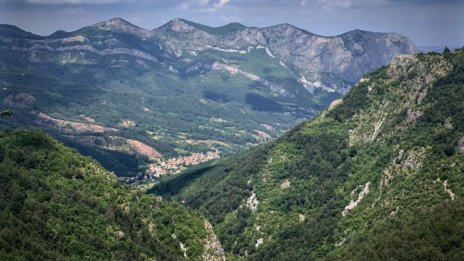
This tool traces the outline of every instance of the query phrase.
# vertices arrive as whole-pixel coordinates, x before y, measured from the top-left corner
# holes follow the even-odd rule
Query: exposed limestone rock
[[[323,84],[319,79],[316,79],[313,81],[305,79],[307,78],[302,74],[301,73],[299,79],[298,77],[298,82],[309,92],[313,94],[315,89],[321,89],[330,92],[335,92],[335,90]]]
[[[204,248],[202,257],[204,261],[225,261],[224,251],[223,251],[222,247],[213,230],[211,225],[208,220],[204,219],[204,227],[206,232],[206,236],[204,240]]]
[[[451,200],[455,200],[456,196],[455,195],[448,187],[448,180],[445,180],[443,183],[444,189],[449,195],[451,199]]]
[[[307,217],[303,214],[299,213],[299,222],[305,222],[306,218]]]
[[[99,23],[89,27],[92,27],[97,28],[104,31],[111,31],[122,32],[136,35],[140,37],[150,37],[152,33],[148,30],[143,29],[132,24],[120,18],[113,18]]]
[[[417,97],[417,101],[416,99],[417,105],[420,105],[421,104],[423,99],[426,97],[427,93],[427,88],[424,88],[424,89],[420,91]]]
[[[124,237],[125,233],[124,235],[124,232],[117,230],[119,231],[115,231],[115,236],[120,239]]]
[[[262,244],[264,243],[264,239],[263,238],[259,238],[256,243],[255,246],[255,248],[257,248]]]
[[[408,152],[408,156],[407,157],[402,163],[403,166],[413,170],[413,171],[417,171],[421,166],[422,162],[425,158],[426,154],[429,149],[425,147],[421,147],[415,149]]]
[[[280,184],[280,188],[282,189],[286,189],[289,188],[291,184],[289,180],[287,179],[286,179]]]
[[[416,119],[423,115],[423,112],[418,110],[407,109],[406,125],[407,124],[415,122]]]
[[[360,189],[360,186],[359,186],[355,189],[352,191],[351,196],[352,198],[350,202],[344,209],[342,213],[342,216],[346,216],[347,213],[351,210],[355,208],[360,202],[369,192],[369,188],[370,182],[367,182],[364,186],[360,193],[358,195],[356,200],[354,200],[355,193]]]
[[[399,212],[400,208],[398,205],[395,210],[391,211],[389,215],[390,217],[394,216]]]
[[[216,61],[211,65],[211,69],[221,71],[225,71],[233,75],[242,75],[250,80],[259,82],[260,83],[269,88],[273,93],[278,94],[284,96],[289,96],[289,94],[287,90],[286,90],[278,84],[269,81],[260,77],[259,76],[249,72],[243,71],[238,65]]]
[[[68,38],[58,39],[60,40],[64,43],[77,42],[83,43],[89,40],[86,37],[82,35],[75,35],[77,36],[66,37]]]
[[[123,120],[118,124],[122,127],[127,128],[131,128],[135,126],[135,122],[131,120]]]
[[[444,127],[447,129],[453,129],[453,126],[450,120],[451,119],[446,119],[445,124],[444,122]]]
[[[375,141],[386,119],[386,115],[384,115],[379,121],[375,122],[373,128],[374,126],[374,131],[371,136],[368,140],[369,141]]]
[[[411,175],[417,172],[421,167],[423,161],[426,157],[431,148],[429,147],[418,147],[420,148],[415,148],[405,153],[405,150],[399,150],[398,156],[393,159],[391,165],[390,163],[383,172],[382,177],[380,184],[380,197],[382,197],[383,188],[388,187],[391,180],[393,180],[395,176],[402,175]]]
[[[104,49],[100,50],[90,45],[78,45],[53,48],[47,45],[35,45],[28,49],[28,51],[40,50],[44,50],[56,52],[82,51],[85,51],[104,56],[105,55],[111,55],[124,54],[151,61],[156,62],[157,58],[153,56],[139,50],[126,48],[120,48]]]
[[[185,258],[188,258],[187,253],[188,248],[186,247],[185,246],[182,242],[179,242],[179,246],[181,249]]]
[[[389,183],[393,176],[392,173],[392,169],[395,168],[391,166],[389,167],[383,171],[382,180],[380,184],[380,197],[382,192],[383,187],[388,187]]]
[[[367,142],[375,142],[382,133],[382,129],[385,125],[385,121],[395,115],[399,115],[405,111],[407,112],[406,119],[398,127],[404,129],[409,127],[417,118],[422,116],[423,112],[416,107],[420,104],[427,94],[427,90],[432,87],[432,83],[437,79],[447,74],[452,68],[450,63],[440,56],[424,56],[400,55],[395,58],[387,69],[387,73],[392,79],[397,79],[401,76],[401,81],[396,82],[392,85],[392,80],[387,81],[383,87],[382,83],[374,88],[382,88],[386,95],[378,96],[380,95],[373,96],[367,106],[353,116],[353,120],[356,124],[349,132],[349,137],[350,145]],[[390,95],[396,95],[406,99],[402,101],[389,100],[385,99]]]
[[[203,105],[208,105],[208,103],[205,99],[201,98],[199,98],[199,102]]]
[[[460,152],[464,154],[464,136],[460,141],[458,145],[458,148]]]
[[[258,206],[259,202],[254,191],[253,190],[251,195],[247,200],[247,207],[251,209],[252,210],[256,210]]]
[[[374,142],[377,138],[383,126],[386,119],[387,119],[387,114],[383,112],[386,111],[385,107],[389,106],[388,101],[382,108],[376,112],[376,115],[370,115],[370,119],[378,119],[373,122],[370,121],[360,122],[356,128],[352,130],[349,130],[349,141],[350,147],[360,142]]]
[[[366,77],[364,77],[360,79],[359,82],[361,83],[370,81],[370,79]]]
[[[97,64],[97,60],[91,59],[86,58],[85,52],[79,51],[80,52],[65,51],[67,52],[63,52],[58,55],[58,63],[63,65],[68,64],[81,64],[86,65]],[[40,60],[36,61],[34,62],[40,62]]]
[[[440,178],[438,178],[432,183],[442,183],[443,185],[443,187],[445,191],[450,197],[451,200],[455,200],[456,196],[449,188],[448,180],[444,180],[443,183]]]
[[[411,65],[412,66],[416,61],[417,63],[417,58],[412,54],[403,54],[401,55],[397,55],[391,62],[389,68],[387,72],[390,77],[397,78],[401,75],[403,75],[407,74],[407,71]]]
[[[403,162],[403,166],[410,168],[414,170],[415,170],[419,169],[422,164],[419,160],[412,156],[410,156]]]
[[[332,102],[329,107],[328,110],[329,111],[333,109],[339,105],[343,104],[343,99],[337,99],[333,101]]]

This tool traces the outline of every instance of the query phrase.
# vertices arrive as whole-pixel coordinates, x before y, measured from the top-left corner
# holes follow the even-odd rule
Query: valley
[[[459,260],[464,250],[462,237],[464,205],[463,197],[464,157],[462,146],[464,137],[464,109],[462,101],[464,97],[464,49],[458,49],[454,52],[434,53],[397,56],[391,64],[366,75],[346,94],[313,119],[302,123],[276,140],[255,147],[231,157],[208,163],[178,175],[164,178],[151,192],[186,205],[200,212],[212,223],[229,259],[234,260],[422,260],[430,258],[434,260]]]
[[[464,256],[464,9],[464,1],[334,0],[187,0],[164,1],[132,0],[0,0],[0,260],[229,261],[462,261]]]
[[[175,19],[154,30],[142,29],[122,19],[115,18],[70,32],[58,31],[48,36],[35,35],[10,25],[0,25],[0,99],[4,108],[14,110],[14,116],[9,121],[0,123],[1,128],[28,128],[44,130],[81,153],[95,158],[106,168],[114,172],[123,180],[130,182],[151,180],[162,173],[174,173],[210,159],[231,155],[250,147],[276,138],[299,123],[315,116],[334,100],[344,94],[365,74],[389,63],[396,54],[416,53],[415,45],[403,35],[378,33],[357,30],[333,37],[316,35],[288,24],[282,24],[263,28],[249,27],[234,23],[219,27],[209,27],[182,19]]]
[[[222,260],[382,260],[387,257],[396,260],[458,260],[464,253],[463,227],[464,113],[464,49],[452,51],[397,55],[390,63],[361,77],[347,93],[333,96],[329,105],[308,120],[303,120],[287,132],[274,122],[261,121],[253,122],[248,130],[230,124],[230,117],[203,115],[208,124],[197,126],[202,130],[213,128],[219,132],[234,131],[249,137],[241,150],[227,139],[195,132],[167,131],[149,124],[142,116],[135,117],[127,107],[111,102],[108,90],[102,90],[100,109],[92,112],[77,108],[80,101],[73,96],[81,86],[64,96],[67,89],[57,85],[52,96],[50,89],[22,88],[5,96],[2,101],[8,108],[1,111],[1,127],[39,128],[50,133],[34,130],[5,130],[0,133],[0,175],[2,190],[1,202],[0,259],[41,257],[47,259],[79,259],[86,255],[97,259]],[[279,111],[284,105],[261,94],[248,94],[249,101],[256,104],[241,108],[239,113],[282,117],[290,115]],[[255,81],[262,80],[236,66],[215,64],[216,70]],[[200,106],[219,105],[225,96],[210,93],[193,98]],[[142,107],[137,107],[142,113],[154,113],[153,107],[144,102]],[[300,75],[301,87],[308,93],[307,79]],[[119,174],[104,169],[100,164],[119,170]],[[268,57],[276,56],[272,50],[263,50]],[[231,49],[220,49],[226,53],[237,53]],[[120,116],[101,117],[112,112]],[[117,110],[105,111],[105,105]],[[51,103],[53,94],[60,98]],[[78,151],[94,158],[82,156]],[[152,187],[152,180],[159,181]]]

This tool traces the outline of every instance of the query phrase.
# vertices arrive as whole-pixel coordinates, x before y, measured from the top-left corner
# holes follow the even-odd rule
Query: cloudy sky
[[[217,26],[232,22],[239,22],[245,25],[262,27],[282,23],[289,23],[317,34],[326,35],[336,35],[355,29],[383,32],[397,32],[407,35],[419,46],[438,46],[462,47],[464,43],[464,0],[0,0],[0,23],[14,24],[28,31],[42,35],[47,35],[59,29],[70,31],[114,17],[120,17],[143,28],[150,29],[156,28],[174,18],[183,18],[211,26]]]

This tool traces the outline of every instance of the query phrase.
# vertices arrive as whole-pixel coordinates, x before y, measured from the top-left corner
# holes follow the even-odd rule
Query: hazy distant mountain
[[[71,32],[58,31],[49,36],[37,36],[10,25],[0,25],[0,98],[3,102],[2,107],[13,109],[16,116],[2,126],[40,127],[87,155],[93,156],[105,166],[121,175],[128,176],[175,172],[187,165],[234,152],[240,149],[278,136],[298,123],[315,115],[352,86],[362,75],[388,63],[395,55],[416,52],[414,44],[407,38],[398,34],[368,32],[357,30],[333,37],[319,36],[287,24],[263,28],[247,27],[236,23],[214,28],[177,18],[154,30],[146,30],[116,18]],[[154,163],[146,170],[147,163]]]
[[[442,46],[438,45],[436,46],[418,46],[417,49],[418,51],[426,53],[429,52],[433,52],[442,53],[444,50],[446,46]],[[453,47],[449,46],[448,48],[451,50],[457,49],[459,47]]]

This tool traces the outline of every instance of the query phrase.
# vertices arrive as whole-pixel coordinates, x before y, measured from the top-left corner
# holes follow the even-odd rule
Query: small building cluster
[[[167,174],[173,174],[178,173],[183,170],[188,166],[193,166],[211,160],[219,158],[220,154],[218,150],[214,150],[216,151],[212,151],[205,153],[193,153],[189,156],[175,158],[171,158],[166,160],[162,159],[157,162],[150,164],[147,169],[144,176],[148,179],[153,179],[158,178],[162,175]]]

